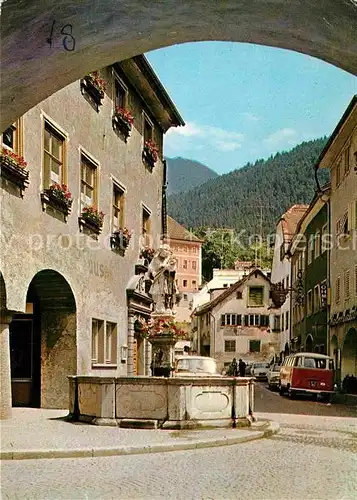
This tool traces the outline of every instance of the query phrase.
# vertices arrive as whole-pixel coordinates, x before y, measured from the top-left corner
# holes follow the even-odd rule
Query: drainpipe
[[[161,224],[162,236],[164,239],[167,235],[167,204],[166,200],[167,180],[167,161],[163,159],[163,172],[162,193],[162,208],[161,212],[162,216]]]

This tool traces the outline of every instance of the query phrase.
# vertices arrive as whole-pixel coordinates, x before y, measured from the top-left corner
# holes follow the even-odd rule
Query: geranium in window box
[[[112,233],[111,240],[111,247],[124,253],[127,248],[129,245],[132,234],[132,233],[128,228],[124,227],[125,228],[120,228],[116,230]]]
[[[157,161],[159,156],[159,151],[157,145],[150,139],[146,141],[145,142],[143,150],[143,158],[148,165],[152,169]]]
[[[99,77],[98,71],[94,71],[85,76],[81,81],[81,90],[86,92],[91,98],[97,106],[101,105],[101,102],[104,97],[106,88],[106,84],[105,80]]]
[[[1,175],[4,179],[8,180],[19,187],[21,196],[22,196],[24,190],[28,183],[29,172],[26,170],[27,166],[27,163],[22,156],[18,155],[9,149],[4,147],[1,150],[0,159]]]
[[[150,263],[155,253],[155,249],[147,246],[142,248],[140,254],[140,258],[146,259],[145,260],[149,263]]]
[[[66,216],[68,215],[71,209],[72,204],[73,200],[71,193],[68,189],[67,185],[63,184],[53,183],[49,188],[44,190],[44,193],[41,194],[41,199],[44,205],[49,205],[58,210],[62,212]]]
[[[105,214],[93,206],[85,206],[82,211],[81,216],[79,219],[80,224],[88,227],[93,233],[99,234],[101,231]]]
[[[174,320],[154,319],[150,319],[142,328],[146,330],[147,337],[150,341],[170,339],[174,341],[183,340],[188,338],[187,332],[180,328]]]
[[[131,129],[134,122],[134,119],[130,111],[126,109],[118,106],[115,110],[113,117],[113,125],[115,129],[120,131],[126,139],[129,137]]]

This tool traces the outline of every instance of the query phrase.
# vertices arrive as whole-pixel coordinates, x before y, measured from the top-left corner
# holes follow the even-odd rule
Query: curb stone
[[[239,436],[219,438],[213,438],[195,442],[189,441],[182,441],[178,443],[164,444],[166,443],[142,446],[121,446],[113,448],[103,448],[61,449],[49,450],[51,449],[35,450],[16,450],[0,451],[0,460],[46,459],[63,458],[86,458],[116,456],[122,456],[140,454],[168,452],[190,450],[233,445],[244,443],[263,438],[267,438],[279,432],[279,425],[275,422],[264,421],[263,430],[253,429],[250,436]]]

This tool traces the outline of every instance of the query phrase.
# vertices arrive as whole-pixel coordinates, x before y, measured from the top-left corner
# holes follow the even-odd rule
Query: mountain
[[[209,180],[202,185],[181,194],[173,194],[168,197],[168,213],[180,223],[190,228],[195,228],[203,226],[214,228],[221,227],[232,228],[238,231],[245,229],[248,234],[260,233],[261,226],[265,235],[275,230],[275,225],[280,216],[292,205],[298,203],[308,203],[312,200],[316,186],[313,167],[327,140],[326,137],[302,143],[288,152],[278,153],[266,160],[259,159],[253,164],[249,163],[242,168]],[[326,170],[318,174],[321,184],[328,182],[329,174]]]
[[[168,186],[167,190],[168,194],[183,192],[185,192],[202,184],[211,179],[218,177],[218,174],[202,163],[184,158],[177,157],[175,158],[166,158],[168,167],[167,170]]]

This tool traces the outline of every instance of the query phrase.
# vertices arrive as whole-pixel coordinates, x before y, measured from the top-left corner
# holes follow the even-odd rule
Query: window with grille
[[[350,296],[350,272],[348,269],[344,274],[344,296],[345,300],[349,300]]]
[[[264,304],[264,287],[260,286],[258,287],[249,287],[249,290],[248,303],[250,307],[256,307],[263,306]]]
[[[43,179],[44,188],[49,188],[53,183],[61,184],[65,183],[64,155],[65,137],[62,135],[46,121],[45,124],[44,136],[43,165],[44,166]]]
[[[341,297],[341,279],[339,275],[336,279],[335,288],[335,303],[338,304],[340,303]]]
[[[97,206],[97,165],[93,162],[86,156],[83,153],[81,156],[81,208],[88,206]]]
[[[234,340],[225,340],[225,352],[235,352],[236,350],[236,341]]]
[[[113,198],[112,207],[113,211],[112,228],[113,231],[124,227],[124,190],[115,183],[113,183]]]

